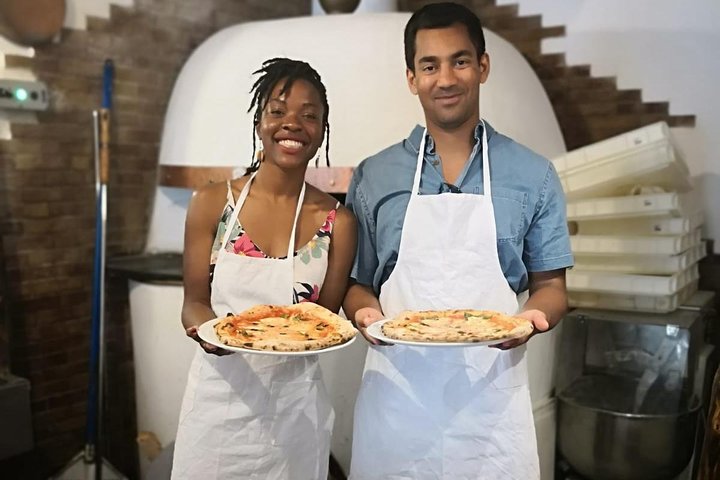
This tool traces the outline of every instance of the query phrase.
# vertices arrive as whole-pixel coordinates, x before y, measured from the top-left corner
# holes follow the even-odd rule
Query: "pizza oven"
[[[705,399],[712,373],[717,365],[713,347],[704,341],[714,293],[699,292],[683,306],[670,314],[650,314],[584,309],[574,310],[564,319],[557,373],[558,421],[558,449],[565,480],[669,480],[690,478],[700,409]]]

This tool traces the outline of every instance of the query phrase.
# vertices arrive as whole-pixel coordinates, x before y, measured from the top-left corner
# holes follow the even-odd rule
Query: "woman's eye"
[[[270,112],[273,115],[282,115],[283,113],[283,111],[278,109],[271,109]]]
[[[303,115],[305,119],[315,120],[318,118],[316,114],[308,113],[307,113]]]

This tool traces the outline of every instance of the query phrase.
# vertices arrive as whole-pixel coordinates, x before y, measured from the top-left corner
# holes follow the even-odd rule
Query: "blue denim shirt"
[[[518,293],[528,288],[528,272],[539,272],[571,267],[573,263],[567,226],[565,198],[556,171],[550,161],[496,131],[485,121],[487,130],[493,201],[495,212],[498,251],[501,267],[511,288]],[[364,160],[355,171],[347,194],[346,205],[358,218],[358,250],[351,276],[359,283],[370,286],[379,294],[381,286],[389,277],[396,263],[404,219],[411,191],[423,127],[416,126],[408,138]],[[475,130],[475,144],[468,162],[452,187],[444,182],[439,158],[436,154],[432,138],[428,135],[420,186],[420,195],[431,195],[458,189],[465,193],[481,194],[483,190],[481,141],[482,127],[480,122]]]

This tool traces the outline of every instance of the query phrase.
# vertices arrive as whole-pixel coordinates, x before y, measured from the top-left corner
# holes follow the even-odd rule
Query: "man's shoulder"
[[[413,167],[415,156],[410,150],[406,138],[383,149],[376,153],[364,159],[356,168],[355,174],[358,181],[369,175],[374,177],[378,175],[386,176],[395,174]]]
[[[545,157],[528,147],[499,132],[495,132],[490,142],[490,158],[503,166],[502,169],[509,168],[514,175],[518,175],[524,178],[536,178],[541,181],[548,174],[548,169],[552,168],[552,162]]]
[[[546,170],[551,163],[549,159],[528,147],[501,133],[495,131],[491,143],[491,154],[498,154],[511,157],[514,164],[522,168],[538,168]]]

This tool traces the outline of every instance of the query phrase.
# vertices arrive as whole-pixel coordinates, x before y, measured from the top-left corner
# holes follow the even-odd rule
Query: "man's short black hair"
[[[405,28],[404,35],[405,59],[407,68],[414,72],[414,59],[416,52],[416,35],[419,30],[424,29],[446,28],[456,24],[464,25],[477,52],[478,58],[485,53],[485,40],[480,20],[474,13],[464,6],[450,2],[427,4],[412,15]]]

